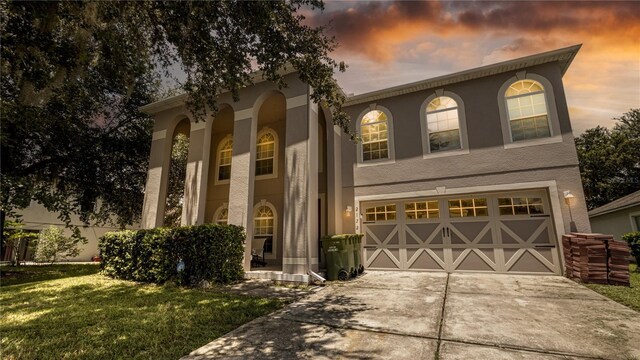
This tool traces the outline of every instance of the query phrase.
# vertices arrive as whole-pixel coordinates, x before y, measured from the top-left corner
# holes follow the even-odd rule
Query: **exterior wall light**
[[[575,222],[573,221],[571,207],[572,204],[575,200],[575,196],[568,190],[564,192],[564,198],[569,210],[570,216],[570,231],[573,232],[577,232],[577,228]]]
[[[352,206],[347,206],[345,211],[346,215],[346,217],[351,217],[352,211]]]

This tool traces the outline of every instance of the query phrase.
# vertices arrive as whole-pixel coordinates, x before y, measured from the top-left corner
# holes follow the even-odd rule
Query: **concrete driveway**
[[[263,358],[376,359],[380,358],[407,359],[624,359],[640,359],[640,314],[563,277],[393,272],[370,272],[355,281],[328,286],[274,314],[251,322],[193,352],[183,359],[238,358]]]

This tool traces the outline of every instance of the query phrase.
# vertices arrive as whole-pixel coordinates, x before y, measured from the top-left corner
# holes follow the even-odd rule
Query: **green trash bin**
[[[347,250],[349,254],[348,260],[348,264],[350,277],[356,277],[358,273],[358,268],[356,264],[356,248],[357,246],[355,237],[351,234],[346,234],[344,235],[338,235],[344,238],[347,244]]]
[[[327,279],[332,281],[337,280],[347,281],[350,277],[352,272],[352,262],[353,256],[345,237],[328,236],[322,238],[322,247],[326,262],[327,274]]]
[[[364,271],[364,266],[362,260],[362,239],[364,235],[362,234],[354,234],[356,235],[352,235],[354,243],[354,265],[357,272],[357,274],[362,274]]]

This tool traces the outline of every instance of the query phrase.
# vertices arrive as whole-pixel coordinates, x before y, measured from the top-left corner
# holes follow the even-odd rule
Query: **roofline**
[[[633,207],[638,206],[640,206],[640,202],[638,202],[615,208],[594,214],[591,213],[599,208],[597,208],[592,210],[588,212],[588,217],[592,218],[595,217],[608,214]]]
[[[501,62],[428,79],[374,91],[349,97],[345,101],[344,107],[428,89],[511,71],[556,61],[560,63],[562,75],[565,74],[582,45],[578,44],[572,46]],[[185,93],[167,98],[139,107],[140,111],[150,115],[179,106],[184,105],[189,95]],[[268,81],[263,77],[264,71],[256,71],[250,74],[252,84]],[[284,69],[279,71],[279,75],[286,75],[298,71],[290,64],[285,64]],[[229,90],[223,88],[218,95],[228,92]],[[339,88],[344,96],[344,91]]]
[[[184,105],[188,97],[188,93],[184,93],[156,101],[138,108],[138,110],[149,115],[153,115],[162,111]],[[245,86],[253,85],[268,80],[264,78],[264,71],[255,71],[250,74],[250,84],[245,85]],[[278,74],[284,76],[298,71],[290,63],[286,63],[278,72]],[[223,89],[217,94],[220,95],[229,92],[229,89]]]
[[[572,46],[532,55],[462,71],[432,78],[357,95],[348,98],[345,107],[348,106],[378,100],[384,98],[410,93],[483,77],[516,70],[555,61],[560,62],[562,75],[564,75],[583,44],[577,44]]]

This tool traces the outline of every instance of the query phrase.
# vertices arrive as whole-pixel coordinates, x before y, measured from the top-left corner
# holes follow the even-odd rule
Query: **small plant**
[[[64,230],[53,225],[52,225],[48,228],[42,230],[39,236],[36,248],[35,256],[35,260],[39,262],[49,262],[52,264],[57,261],[63,260],[69,257],[79,256],[80,250],[78,246],[80,239],[73,238],[64,236]]]
[[[636,269],[637,272],[640,272],[640,232],[636,231],[638,232],[633,232],[625,234],[622,237],[628,244],[630,248],[632,256],[636,259],[636,263],[638,266]]]

